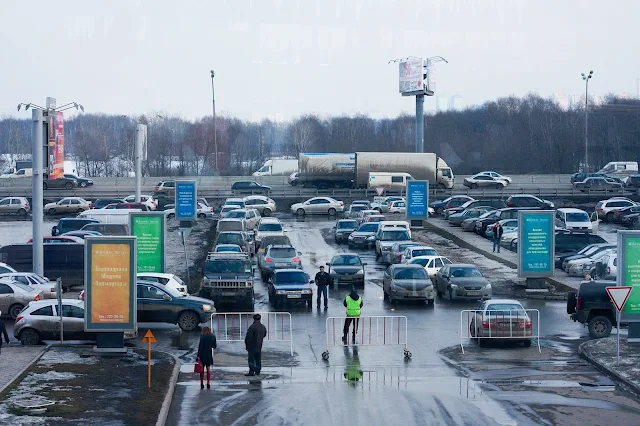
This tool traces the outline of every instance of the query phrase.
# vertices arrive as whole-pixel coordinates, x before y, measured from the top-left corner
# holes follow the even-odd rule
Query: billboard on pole
[[[424,94],[423,79],[423,59],[419,58],[405,60],[399,63],[399,92],[404,96],[419,94]]]
[[[49,134],[50,134],[49,146],[53,148],[53,164],[52,169],[48,176],[50,180],[61,178],[64,176],[64,120],[62,112],[51,113],[50,126]],[[53,140],[51,140],[51,136],[53,136]]]
[[[137,331],[137,292],[136,269],[136,237],[129,236],[119,237],[90,236],[85,239],[85,310],[84,327],[85,331],[108,332],[116,332]]]
[[[131,235],[137,237],[137,250],[136,254],[137,262],[137,273],[145,272],[165,273],[165,247],[166,225],[164,212],[133,212],[129,214]]]
[[[197,185],[196,181],[175,181],[175,218],[178,220],[195,220],[197,216]]]
[[[617,255],[618,259],[617,286],[628,286],[633,289],[622,311],[622,321],[629,322],[640,322],[640,231],[621,231],[617,232]]]
[[[555,217],[553,211],[518,211],[518,276],[527,278],[544,277],[550,277],[554,275],[555,259]]]
[[[406,193],[407,197],[407,201],[406,214],[408,219],[415,219],[424,220],[428,219],[429,181],[407,180],[407,189]]]

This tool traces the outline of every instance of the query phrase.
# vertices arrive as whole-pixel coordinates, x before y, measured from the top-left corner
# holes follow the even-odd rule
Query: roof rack
[[[249,260],[249,253],[245,252],[209,252],[207,256],[206,261],[210,261],[214,258],[225,259],[236,259]]]

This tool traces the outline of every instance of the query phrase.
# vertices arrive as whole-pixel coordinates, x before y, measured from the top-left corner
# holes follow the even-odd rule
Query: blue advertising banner
[[[197,216],[197,185],[196,181],[175,181],[175,218],[178,220],[195,220]]]
[[[429,181],[408,180],[407,183],[407,208],[406,213],[408,219],[428,219],[428,207]]]
[[[520,211],[518,215],[518,276],[527,278],[532,277],[549,277],[554,275],[555,237],[554,211]]]

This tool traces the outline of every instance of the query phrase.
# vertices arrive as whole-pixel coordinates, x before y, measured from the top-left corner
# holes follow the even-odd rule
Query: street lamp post
[[[212,95],[213,120],[214,128],[214,138],[215,160],[215,167],[217,173],[218,171],[218,157],[217,134],[217,124],[216,117],[215,98],[214,79],[215,73],[212,69],[210,72],[211,73]]]
[[[588,85],[589,81],[592,77],[593,71],[591,70],[588,75],[581,73],[582,78],[585,82],[585,162],[584,171],[587,172],[589,171],[588,162]]]

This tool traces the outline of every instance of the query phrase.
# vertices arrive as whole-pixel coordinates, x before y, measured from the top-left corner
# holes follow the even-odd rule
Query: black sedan
[[[149,282],[137,282],[137,322],[160,322],[174,324],[178,324],[183,331],[193,331],[202,323],[208,321],[215,312],[214,304],[212,300],[191,296],[186,296],[169,287]]]
[[[43,190],[52,189],[61,189],[63,188],[69,190],[76,188],[78,184],[77,180],[73,178],[62,177],[60,178],[49,180],[47,174],[43,174]]]
[[[366,265],[357,254],[351,254],[347,253],[334,255],[330,262],[326,264],[329,268],[329,273],[333,283],[337,285],[343,284],[360,286],[364,288],[365,284],[365,274],[364,267]]]
[[[93,180],[86,178],[80,177],[74,174],[64,174],[64,177],[70,179],[75,179],[77,182],[79,187],[84,188],[89,186],[93,186],[94,184]]]
[[[231,190],[236,194],[262,194],[266,195],[271,191],[271,187],[260,184],[254,181],[237,181],[232,184]]]
[[[339,244],[347,241],[350,234],[358,229],[358,222],[353,219],[343,219],[337,221],[334,227],[334,238],[335,242]]]
[[[276,308],[283,306],[288,303],[299,302],[306,304],[308,308],[312,308],[313,290],[311,284],[315,282],[310,279],[308,275],[299,269],[280,269],[274,271],[268,282],[268,290],[269,302]]]
[[[379,227],[379,223],[368,222],[363,224],[355,231],[350,234],[348,238],[348,247],[351,249],[355,247],[370,248],[375,246],[375,237]]]

